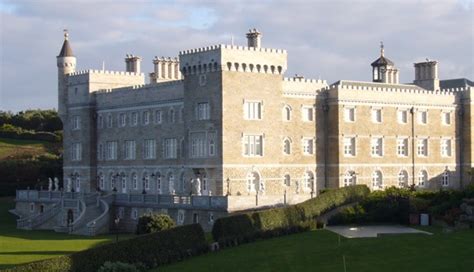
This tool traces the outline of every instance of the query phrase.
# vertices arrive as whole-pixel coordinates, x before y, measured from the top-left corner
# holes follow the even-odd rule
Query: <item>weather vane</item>
[[[65,39],[67,40],[68,38],[68,29],[63,29]]]

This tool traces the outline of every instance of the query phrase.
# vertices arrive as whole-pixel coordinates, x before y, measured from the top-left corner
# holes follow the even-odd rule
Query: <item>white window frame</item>
[[[405,169],[401,169],[398,174],[397,177],[398,185],[399,187],[403,187],[408,186],[409,180],[409,173]]]
[[[262,120],[263,118],[263,101],[261,100],[244,100],[243,106],[244,120]]]
[[[450,126],[452,122],[451,121],[451,112],[447,111],[443,111],[441,114],[441,120],[442,118],[441,123],[445,126]]]
[[[356,155],[356,145],[357,147],[356,141],[356,137],[352,136],[347,136],[343,138],[343,151],[344,157],[355,157]]]
[[[418,110],[417,112],[417,116],[418,124],[423,125],[427,125],[428,123],[428,110],[422,109],[424,110]]]
[[[357,177],[354,171],[347,171],[344,176],[343,181],[344,188],[345,187],[352,186],[357,184]]]
[[[291,185],[291,175],[287,173],[287,174],[284,175],[283,179],[283,183],[285,186],[290,187]]]
[[[242,155],[245,157],[263,157],[264,155],[264,134],[260,134],[256,133],[258,134],[244,134],[242,138]],[[258,148],[258,144],[260,144],[260,148]]]
[[[409,142],[408,137],[404,136],[400,136],[402,137],[397,137],[396,142],[397,140],[397,147],[396,145],[397,150],[396,150],[398,158],[399,157],[408,157],[409,155]]]
[[[107,141],[106,144],[106,160],[109,161],[113,160],[117,160],[118,146],[118,142],[116,141]]]
[[[132,112],[131,115],[130,122],[131,126],[136,127],[134,126],[138,126],[138,118],[139,120],[138,115],[139,115],[138,112]]]
[[[315,118],[315,108],[314,106],[304,105],[301,108],[302,117],[302,121],[305,122],[314,122]]]
[[[149,125],[150,123],[150,111],[146,110],[145,111],[144,110],[142,114],[143,118],[143,125]]]
[[[374,170],[372,174],[372,188],[376,190],[379,189],[383,189],[384,187],[384,183],[383,174],[381,170]],[[381,175],[378,175],[379,174]]]
[[[189,152],[190,158],[201,158],[208,157],[208,141],[209,141],[205,131],[193,131],[195,132],[190,132],[189,137],[189,144],[190,142]]]
[[[121,127],[125,127],[126,125],[126,114],[124,113],[120,113],[119,116],[119,126]]]
[[[178,146],[177,138],[164,138],[163,141],[163,158],[166,159],[176,159],[177,157],[177,150]]]
[[[132,185],[133,190],[138,190],[138,177],[137,173],[132,173],[131,177]]]
[[[163,118],[163,112],[160,108],[159,110],[155,110],[155,118],[154,120],[155,124],[162,124]]]
[[[208,132],[208,153],[209,157],[213,157],[216,156],[217,152],[217,133],[215,132]]]
[[[289,105],[285,105],[283,108],[282,113],[282,120],[286,122],[290,122],[292,117],[292,109]]]
[[[138,220],[138,209],[136,208],[132,208],[131,211],[131,219],[134,220]]]
[[[417,186],[421,188],[425,188],[427,184],[426,184],[429,178],[428,177],[428,172],[425,170],[423,169],[418,172],[417,180]],[[423,174],[426,173],[426,176]]]
[[[314,155],[315,149],[315,142],[314,138],[310,137],[303,137],[302,140],[302,147],[303,155],[309,156]],[[311,147],[311,149],[308,148]]]
[[[377,157],[379,158],[384,156],[384,138],[381,136],[374,136],[370,138],[372,139],[371,140],[370,144],[371,148],[371,156],[373,157]]]
[[[350,123],[354,123],[356,120],[356,107],[354,106],[344,106],[344,121]]]
[[[452,142],[451,138],[442,138],[440,142],[440,150],[441,156],[447,158],[452,157]]]
[[[372,107],[371,110],[371,117],[372,123],[376,123],[378,124],[383,123],[383,112],[381,107]]]
[[[210,120],[210,106],[209,102],[200,102],[196,104],[196,119],[199,120]]]
[[[82,143],[78,142],[74,143],[72,143],[71,151],[72,153],[71,160],[74,161],[81,161],[82,159]]]
[[[398,109],[397,112],[397,122],[400,124],[407,124],[408,122],[408,109]],[[404,119],[403,117],[405,117],[405,121]]]
[[[75,115],[77,116],[73,116],[72,121],[72,130],[80,130],[81,128],[81,116]]]
[[[124,143],[124,160],[135,160],[136,158],[136,141],[134,140],[125,140]]]
[[[450,183],[450,174],[448,170],[446,169],[441,176],[441,183],[442,187],[449,187]]]
[[[152,159],[156,159],[156,140],[154,139],[145,139],[143,143],[143,159],[148,160]]]
[[[417,156],[420,157],[428,157],[429,153],[428,151],[429,145],[429,139],[424,137],[422,138],[418,138],[417,141]]]

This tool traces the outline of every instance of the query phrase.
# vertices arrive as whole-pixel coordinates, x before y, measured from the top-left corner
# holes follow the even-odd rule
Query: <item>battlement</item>
[[[433,91],[424,89],[415,85],[401,84],[388,84],[367,82],[349,81],[340,81],[328,87],[328,89],[336,89],[343,91],[361,91],[363,90],[368,91],[383,92],[398,93],[421,94],[431,94],[449,96],[453,96],[457,94],[454,91],[438,90]]]
[[[301,77],[289,77],[291,78],[286,77],[282,79],[284,80],[282,81],[289,82],[306,83],[311,84],[309,83],[320,84],[327,84],[327,82],[326,80],[316,79],[308,79]]]
[[[180,50],[179,55],[195,54],[196,53],[211,51],[221,49],[227,49],[234,50],[247,51],[256,52],[267,53],[282,54],[286,54],[287,52],[286,50],[280,49],[267,48],[253,47],[234,45],[230,45],[221,44],[217,45],[216,45],[198,48],[181,51]]]
[[[100,74],[111,75],[130,76],[143,76],[143,73],[128,72],[122,71],[116,71],[100,70],[89,69],[85,70],[82,70],[74,72],[69,74],[69,76],[77,76],[89,74]]]
[[[454,93],[466,91],[467,92],[474,90],[473,88],[468,86],[468,87],[451,88],[445,88],[441,89],[441,91],[448,92],[452,92]]]

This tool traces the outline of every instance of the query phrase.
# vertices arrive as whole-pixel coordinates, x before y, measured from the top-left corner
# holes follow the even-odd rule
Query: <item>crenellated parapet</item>
[[[307,79],[303,77],[299,76],[288,78],[283,78],[282,87],[283,85],[283,93],[286,95],[313,95],[313,96],[322,91],[325,90],[328,85],[325,80],[317,79]]]
[[[131,92],[135,91],[154,90],[158,89],[163,87],[178,86],[183,84],[183,80],[177,80],[173,81],[169,81],[157,83],[135,85],[126,87],[116,88],[110,88],[100,89],[95,92],[96,95],[105,95],[113,93],[114,94],[119,94]]]
[[[415,85],[403,84],[390,84],[372,83],[352,81],[340,81],[331,85],[330,89],[337,89],[341,91],[369,91],[378,92],[395,93],[418,94],[430,94],[452,96],[456,93],[449,89],[437,90],[433,91],[431,90],[427,90]],[[465,89],[463,88],[455,88],[458,89]]]
[[[276,74],[283,75],[287,68],[287,54],[286,50],[252,47],[228,45],[220,45],[211,46],[183,51],[179,53],[180,65],[180,69],[183,75],[190,75],[218,71],[257,73]]]
[[[160,58],[156,56],[153,60],[154,68],[154,72],[150,73],[150,83],[157,83],[167,81],[179,80],[183,77],[179,68],[179,62],[178,58],[162,57]]]
[[[102,70],[89,69],[85,70],[82,70],[74,72],[69,74],[69,76],[76,76],[88,74],[99,74],[112,75],[131,76],[143,76],[143,73],[128,72],[122,71],[114,71]]]

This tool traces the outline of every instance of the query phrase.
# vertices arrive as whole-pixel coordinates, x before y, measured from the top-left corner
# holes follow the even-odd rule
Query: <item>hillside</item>
[[[52,143],[43,141],[25,140],[10,139],[4,138],[0,138],[0,160],[9,160],[26,159],[36,157],[43,155],[47,156],[56,155],[60,154],[61,143]]]

